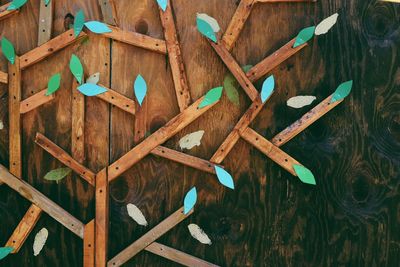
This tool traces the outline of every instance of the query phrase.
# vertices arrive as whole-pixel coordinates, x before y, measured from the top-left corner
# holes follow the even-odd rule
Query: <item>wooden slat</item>
[[[109,197],[108,186],[107,169],[105,168],[96,175],[96,183],[95,204],[96,208],[95,215],[95,258],[96,266],[101,267],[105,267],[107,264],[108,238],[109,214]]]
[[[55,94],[52,94],[48,96],[46,96],[47,89],[45,89],[41,91],[24,100],[20,103],[20,113],[23,114],[35,109],[38,107],[51,101],[55,98]]]
[[[21,62],[21,69],[24,69],[42,60],[58,51],[79,40],[88,35],[83,32],[76,38],[75,38],[73,29],[70,29],[40,46],[30,51],[25,54],[20,58]]]
[[[84,255],[83,266],[86,267],[94,267],[95,265],[95,220],[93,220],[84,226],[84,234],[83,243]]]
[[[97,97],[133,115],[135,115],[136,107],[135,101],[103,85],[99,84],[99,86],[100,86],[107,89],[107,92],[97,95]]]
[[[4,166],[0,164],[0,180],[6,184],[25,198],[40,208],[50,216],[77,235],[83,239],[84,226],[81,222],[74,217],[55,203],[49,199],[40,192],[24,181],[11,174]]]
[[[71,153],[73,158],[79,163],[83,164],[85,157],[84,137],[85,129],[84,125],[85,121],[85,96],[77,90],[79,83],[74,79],[72,87],[72,118],[71,141]]]
[[[53,20],[53,12],[54,2],[53,0],[48,3],[50,4],[45,4],[45,1],[40,1],[40,11],[39,18],[38,37],[38,46],[39,46],[48,41],[51,39]]]
[[[2,20],[9,17],[10,16],[15,14],[19,12],[19,10],[10,10],[12,11],[7,10],[7,9],[11,3],[12,2],[5,4],[0,7],[0,20]]]
[[[298,3],[311,2],[315,2],[318,0],[256,0],[257,3]]]
[[[8,73],[7,73],[0,71],[0,83],[7,84],[8,84]]]
[[[135,46],[140,47],[145,49],[163,54],[167,54],[167,50],[165,41],[161,40],[135,32],[125,31],[117,27],[109,25],[109,26],[112,31],[111,33],[105,33],[102,35],[108,38]]]
[[[108,267],[113,267],[120,266],[126,262],[148,246],[167,232],[175,226],[193,213],[193,209],[185,215],[183,212],[183,207],[182,207],[152,229],[122,251],[108,262]]]
[[[90,170],[81,164],[73,158],[66,152],[46,137],[40,133],[37,132],[35,142],[50,154],[61,162],[68,167],[78,174],[90,184],[93,186],[95,185],[95,174]]]
[[[173,15],[172,10],[171,2],[172,1],[168,0],[167,9],[164,11],[159,7],[160,16],[163,28],[164,28],[164,35],[168,53],[168,57],[170,65],[176,92],[179,107],[181,112],[187,108],[191,103],[191,98],[187,78],[184,64],[182,56],[177,33]]]
[[[199,104],[203,101],[204,97],[202,97],[184,111],[175,117],[171,120],[165,125],[148,137],[142,142],[135,147],[119,159],[108,167],[108,175],[109,181],[112,181],[132,166],[150,153],[153,149],[162,144],[177,133],[211,108],[219,102],[219,100],[213,104],[200,109],[198,108]]]
[[[115,3],[114,4],[114,0],[98,0],[99,5],[100,5],[103,16],[103,21],[108,24],[116,26],[117,24],[118,26],[118,21]]]

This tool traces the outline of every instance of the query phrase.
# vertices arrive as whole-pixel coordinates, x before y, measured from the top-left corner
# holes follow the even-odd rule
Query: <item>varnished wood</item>
[[[107,264],[108,240],[109,214],[109,193],[108,186],[107,169],[104,169],[96,175],[96,192],[95,199],[96,197],[95,228],[95,265],[98,267],[105,267]]]
[[[84,250],[83,254],[84,258],[83,261],[83,267],[94,267],[95,265],[95,220],[92,220],[84,226],[83,251]]]
[[[55,94],[53,94],[46,96],[47,89],[45,89],[39,92],[20,102],[20,114],[24,114],[41,106],[55,99]]]
[[[8,84],[8,73],[7,73],[0,71],[0,83],[7,84]]]
[[[12,2],[5,4],[0,7],[0,21],[9,17],[14,14],[18,13],[19,10],[18,9],[14,10],[7,10],[7,9],[11,3]]]
[[[108,24],[113,25],[118,25],[118,21],[116,8],[114,0],[98,0],[99,5],[100,5],[103,16],[103,21]]]
[[[38,36],[38,46],[42,45],[43,44],[51,39],[53,22],[53,12],[54,2],[53,0],[46,4],[45,1],[40,1],[39,25]]]
[[[135,115],[136,110],[136,106],[135,101],[103,85],[99,84],[99,86],[100,86],[107,89],[107,92],[97,95],[97,97],[133,115]]]
[[[72,110],[72,115],[71,138],[71,154],[74,159],[78,162],[82,164],[85,159],[85,96],[77,90],[79,83],[75,80],[73,80],[72,91],[72,102],[71,106]]]

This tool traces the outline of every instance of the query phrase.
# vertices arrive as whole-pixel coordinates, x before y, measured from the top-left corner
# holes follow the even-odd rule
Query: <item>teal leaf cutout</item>
[[[70,61],[70,69],[72,73],[80,85],[81,83],[82,85],[83,71],[83,67],[81,63],[79,58],[74,54],[72,54]]]
[[[60,73],[54,75],[49,79],[48,84],[48,86],[47,91],[45,95],[48,96],[52,94],[58,90],[60,86],[61,77]]]
[[[222,94],[223,87],[217,87],[208,91],[203,100],[199,105],[198,107],[199,109],[213,104],[217,102],[221,98]]]
[[[272,94],[274,90],[275,86],[275,83],[274,76],[272,75],[265,80],[262,87],[261,96],[262,103],[265,103]]]
[[[81,93],[87,96],[94,96],[107,92],[107,89],[92,83],[86,83],[79,86],[78,89]]]
[[[186,195],[184,199],[184,214],[186,214],[190,212],[194,206],[197,200],[197,192],[196,187],[193,187]]]
[[[294,164],[293,167],[297,175],[302,182],[307,184],[316,185],[316,182],[314,176],[310,170],[305,167],[301,165]]]
[[[166,10],[168,2],[168,0],[157,0],[157,2],[161,9],[164,11]]]
[[[1,247],[0,250],[0,260],[4,259],[7,256],[15,249],[12,247]]]
[[[211,25],[210,25],[205,21],[200,18],[197,17],[196,19],[198,31],[203,35],[211,40],[216,43],[217,43],[217,38],[215,33]]]
[[[27,0],[13,0],[9,6],[8,6],[7,10],[9,10],[9,11],[18,9],[24,5],[26,4]]]
[[[80,34],[84,26],[85,20],[85,16],[83,10],[79,10],[76,14],[75,16],[74,23],[73,27],[75,36],[76,37]]]
[[[16,63],[15,62],[15,52],[13,44],[6,38],[3,36],[1,41],[1,45],[2,51],[4,55],[9,61],[12,64]]]
[[[84,24],[91,32],[99,34],[112,32],[112,30],[105,24],[101,22],[95,21],[88,21],[90,22],[85,22]]]
[[[219,181],[221,184],[229,188],[234,189],[234,182],[232,176],[226,171],[222,168],[216,165],[214,167]]]
[[[313,37],[315,30],[316,27],[314,26],[303,29],[303,30],[300,31],[293,46],[293,48],[295,48],[305,43],[311,39]]]
[[[48,5],[50,2],[50,0],[44,0],[45,5]]]
[[[49,172],[44,176],[44,179],[51,181],[56,181],[57,183],[71,173],[71,169],[69,168],[58,168],[60,169],[56,169]]]
[[[338,86],[338,87],[335,92],[334,92],[332,97],[330,103],[333,103],[340,100],[345,98],[346,97],[350,94],[352,88],[353,82],[352,80],[345,82]]]
[[[147,86],[146,82],[143,77],[139,74],[136,79],[134,83],[134,89],[135,95],[137,99],[140,106],[141,106],[145,97],[147,93]]]
[[[230,73],[226,75],[224,79],[224,83],[223,87],[228,98],[234,105],[239,106],[240,106],[239,90],[239,86],[240,86],[235,77]],[[252,65],[247,65],[242,67],[243,71],[247,73],[252,67]]]

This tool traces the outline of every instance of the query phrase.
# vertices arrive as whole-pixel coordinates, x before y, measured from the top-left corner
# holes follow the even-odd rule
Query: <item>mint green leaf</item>
[[[234,105],[239,106],[240,106],[239,93],[238,88],[239,84],[238,83],[232,74],[229,73],[229,74],[225,76],[223,86],[224,89],[228,98]]]
[[[12,247],[1,247],[0,250],[0,260],[4,259],[7,256],[15,249]]]
[[[9,11],[18,9],[24,5],[26,4],[27,0],[14,0],[14,2],[13,0],[9,6],[8,6],[7,10],[9,10]]]
[[[57,182],[63,179],[72,172],[70,168],[58,168],[60,169],[56,169],[49,172],[44,176],[44,179],[51,181],[55,181]]]
[[[216,173],[216,174],[220,183],[225,186],[231,189],[234,189],[234,182],[232,176],[226,171],[222,168],[216,165],[214,166]]]
[[[294,164],[293,167],[297,175],[302,182],[307,184],[316,185],[316,182],[314,176],[310,170],[305,167],[301,165]]]
[[[196,19],[198,31],[203,35],[211,40],[216,43],[217,42],[217,38],[215,33],[211,25],[210,25],[205,21],[198,17]]]
[[[83,67],[78,57],[74,54],[72,54],[70,61],[70,69],[72,73],[80,85],[81,83],[82,85],[83,73]]]
[[[91,32],[99,34],[112,32],[112,30],[105,24],[101,22],[95,21],[88,21],[90,22],[85,22],[84,24]]]
[[[85,20],[85,16],[83,11],[81,10],[79,10],[76,14],[74,21],[74,25],[73,25],[75,37],[77,37],[81,32],[84,26]]]
[[[2,51],[4,55],[9,61],[12,64],[16,63],[15,62],[15,52],[13,44],[6,38],[3,36],[1,41],[1,45]]]
[[[197,192],[196,187],[193,187],[186,195],[184,199],[184,214],[186,214],[190,212],[194,206],[197,200]]]
[[[223,87],[218,87],[214,88],[209,91],[208,91],[203,100],[199,105],[198,107],[199,109],[215,103],[221,98],[222,94]]]
[[[338,87],[335,92],[334,92],[332,97],[330,103],[333,103],[340,100],[345,98],[346,97],[350,94],[352,88],[353,82],[352,80],[345,82],[338,86]]]
[[[265,80],[262,87],[261,96],[262,103],[266,103],[264,102],[271,96],[273,92],[275,87],[275,83],[274,76],[272,75]]]
[[[60,73],[53,75],[50,79],[48,83],[48,87],[47,89],[46,96],[48,96],[52,94],[58,90],[60,86],[61,77]]]
[[[50,0],[44,0],[45,5],[48,5],[50,2]]]
[[[293,48],[295,48],[305,43],[311,39],[313,37],[314,33],[316,27],[314,26],[303,29],[303,30],[300,31],[293,46]]]

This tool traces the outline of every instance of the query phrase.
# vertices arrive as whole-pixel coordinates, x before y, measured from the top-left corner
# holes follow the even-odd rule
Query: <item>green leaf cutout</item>
[[[215,88],[214,88],[209,91],[208,91],[203,100],[199,105],[198,107],[199,109],[213,104],[217,102],[221,98],[222,94],[223,87],[217,87]]]
[[[225,76],[224,80],[224,84],[223,86],[226,94],[228,98],[234,105],[239,106],[240,106],[239,93],[239,84],[235,78],[231,73],[230,73]],[[252,65],[247,65],[242,67],[243,71],[247,73],[252,67]]]
[[[83,10],[79,10],[76,14],[74,21],[74,25],[73,26],[75,37],[77,37],[81,32],[84,26],[85,20],[85,16]]]
[[[0,260],[4,259],[7,256],[15,249],[12,247],[1,247],[0,250]]]
[[[1,45],[2,51],[4,55],[9,61],[12,64],[16,63],[15,62],[15,52],[13,44],[7,39],[3,36],[1,41]]]
[[[50,0],[44,0],[45,5],[47,6],[50,2]]]
[[[81,83],[82,85],[83,73],[83,67],[80,60],[79,59],[75,54],[72,54],[70,62],[70,69],[72,73],[80,85]]]
[[[302,182],[307,184],[316,185],[316,182],[314,176],[310,170],[305,167],[301,165],[294,164],[293,167],[297,175]]]
[[[44,179],[51,181],[56,181],[57,183],[71,173],[71,169],[69,168],[58,168],[60,169],[56,169],[49,172],[44,176]]]
[[[54,75],[53,75],[50,79],[48,83],[48,87],[47,89],[46,96],[48,96],[52,94],[58,90],[60,86],[61,76],[59,73]]]
[[[203,35],[211,40],[216,43],[217,43],[217,38],[215,33],[211,25],[210,25],[205,21],[202,19],[197,17],[196,19],[198,31]]]
[[[352,80],[345,82],[338,86],[338,87],[335,92],[334,92],[332,97],[330,103],[333,103],[340,100],[345,98],[346,97],[350,94],[352,88],[353,82]]]
[[[306,29],[301,30],[296,38],[295,42],[293,46],[293,48],[295,48],[305,43],[311,39],[314,35],[315,30],[315,26],[311,26],[313,27],[304,28]]]
[[[14,0],[14,2],[13,0],[9,6],[8,6],[7,10],[14,10],[18,9],[24,5],[26,4],[27,0]]]

